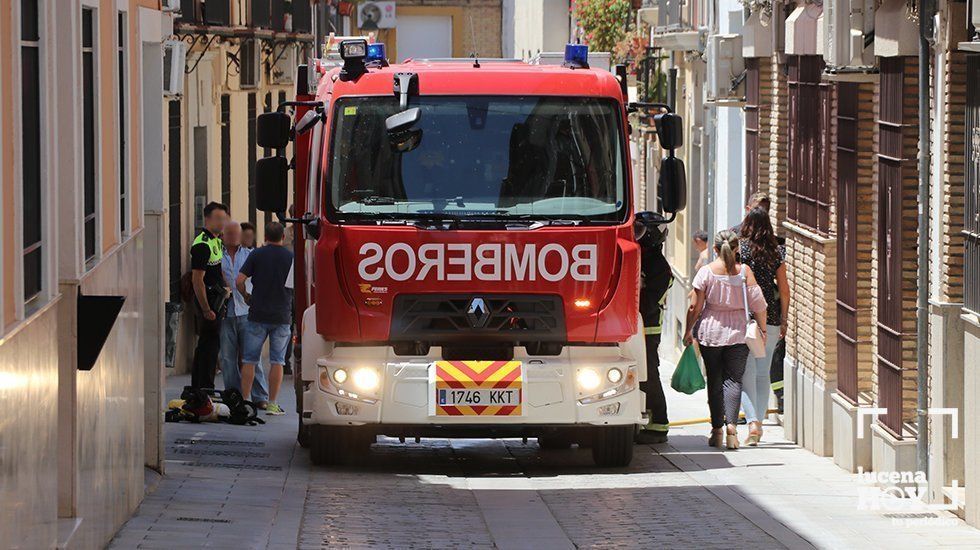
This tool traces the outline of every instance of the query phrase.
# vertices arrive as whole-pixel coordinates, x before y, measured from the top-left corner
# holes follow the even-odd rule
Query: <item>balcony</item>
[[[278,34],[296,35],[299,39],[311,39],[312,23],[312,7],[309,0],[241,0],[235,2],[230,0],[182,0],[180,16],[175,20],[179,30],[187,33],[223,35],[227,36],[244,34],[251,35],[258,35],[271,38]]]

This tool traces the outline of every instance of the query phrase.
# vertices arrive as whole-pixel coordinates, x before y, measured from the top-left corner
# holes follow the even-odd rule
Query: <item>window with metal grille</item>
[[[118,130],[119,152],[119,210],[120,230],[121,234],[127,234],[129,226],[127,202],[129,198],[127,170],[127,136],[128,132],[127,101],[129,96],[127,92],[128,86],[128,73],[126,65],[127,57],[127,24],[125,12],[119,12],[117,18],[118,35],[117,42],[117,64],[119,92],[118,97],[119,121]]]
[[[906,147],[906,140],[916,132],[915,125],[905,119],[905,79],[907,72],[914,69],[906,57],[880,58],[880,98],[878,128],[879,136],[878,175],[878,232],[877,279],[878,289],[877,324],[879,404],[889,411],[878,419],[895,437],[902,437],[903,403],[903,347],[909,336],[903,332],[903,287],[902,283],[903,261],[903,174],[916,171],[914,147]]]
[[[759,162],[759,152],[760,114],[759,110],[761,98],[760,91],[760,58],[746,58],[745,62],[746,72],[746,104],[744,108],[745,114],[746,156],[746,172],[745,197],[749,197],[759,190],[760,167]]]
[[[256,93],[248,93],[247,102],[247,139],[248,163],[247,167],[248,187],[248,220],[254,226],[257,222],[256,206],[255,185],[256,176],[255,165],[257,158],[256,133],[256,117],[257,113],[256,98]]]
[[[97,31],[95,11],[84,7],[82,13],[82,68],[83,152],[83,196],[84,258],[87,264],[96,257],[98,237],[98,208],[97,204],[98,190],[98,176],[97,157],[98,153],[97,104],[96,100],[97,94],[96,49],[97,40],[96,35]]]
[[[967,70],[965,158],[966,158],[964,240],[964,306],[975,313],[980,313],[980,56],[972,55],[967,57]]]
[[[23,203],[22,208],[24,301],[30,305],[43,291],[43,246],[42,207],[43,196],[41,170],[41,112],[40,89],[41,55],[40,14],[37,0],[22,0],[21,5],[21,139],[22,185]]]
[[[838,393],[853,403],[857,403],[858,395],[858,279],[857,274],[858,182],[858,84],[842,82],[837,84],[837,226],[837,251],[838,261],[836,298],[837,312],[837,325]]]
[[[181,231],[181,149],[182,145],[181,102],[177,100],[168,102],[168,143],[167,147],[168,161],[168,199],[169,271],[170,302],[179,302],[179,282],[182,274],[181,265],[182,252]]]
[[[787,216],[789,220],[823,234],[829,234],[829,217],[831,198],[829,179],[830,111],[830,87],[821,78],[824,67],[822,56],[790,56],[788,80],[789,96],[789,119],[794,122],[789,126],[789,148],[787,198],[788,203]]]
[[[230,104],[230,95],[222,94],[220,101],[220,118],[221,122],[220,135],[221,161],[221,202],[231,208],[231,127]]]

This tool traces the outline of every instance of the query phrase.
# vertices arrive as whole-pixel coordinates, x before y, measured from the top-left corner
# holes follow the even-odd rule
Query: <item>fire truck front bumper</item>
[[[316,359],[316,379],[308,384],[303,397],[303,423],[318,425],[378,425],[378,433],[403,434],[463,433],[468,428],[513,428],[512,434],[534,435],[534,427],[627,425],[640,423],[643,399],[638,383],[645,374],[635,360],[624,356],[618,346],[568,347],[558,356],[530,356],[518,354],[511,361],[441,361],[441,350],[434,348],[428,356],[407,358],[394,355],[390,347],[335,348],[330,356]]]

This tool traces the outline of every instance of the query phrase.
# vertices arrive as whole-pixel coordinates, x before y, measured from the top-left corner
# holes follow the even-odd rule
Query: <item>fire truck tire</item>
[[[307,426],[309,440],[311,461],[316,465],[340,465],[352,463],[365,455],[376,438],[372,432],[368,432],[361,428],[353,426]]]
[[[552,434],[544,435],[537,437],[539,448],[543,450],[562,450],[569,449],[575,441],[575,437],[566,431],[560,430]]]
[[[634,425],[612,426],[596,428],[595,431],[592,449],[593,460],[597,466],[606,467],[622,467],[630,465],[633,455],[633,445]]]
[[[303,403],[302,382],[300,381],[294,384],[296,387],[296,404],[298,423],[297,440],[301,447],[305,448],[309,448],[310,442],[309,431],[309,427],[304,425],[302,417],[303,411]]]

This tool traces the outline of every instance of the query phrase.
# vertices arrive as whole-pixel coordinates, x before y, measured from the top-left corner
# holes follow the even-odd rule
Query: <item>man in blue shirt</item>
[[[232,290],[232,299],[228,301],[227,313],[222,322],[220,340],[220,362],[225,388],[235,388],[242,391],[240,367],[240,360],[244,351],[245,329],[249,308],[236,286],[239,271],[252,250],[241,245],[242,228],[237,222],[229,221],[226,225],[222,234],[224,253],[221,264],[222,272],[226,283]],[[255,382],[250,391],[251,396],[244,396],[261,408],[265,408],[268,402],[267,382],[265,369],[261,363],[255,367]]]
[[[287,280],[293,264],[293,254],[284,245],[284,226],[277,222],[271,222],[266,226],[265,235],[266,241],[265,245],[252,251],[239,271],[236,287],[250,306],[248,317],[242,363],[242,381],[243,391],[250,390],[255,366],[259,360],[262,347],[268,339],[270,356],[269,387],[270,398],[266,414],[280,415],[285,413],[275,401],[281,384],[288,344],[291,337],[292,303],[292,289],[287,287]],[[250,293],[247,288],[246,282],[250,277],[253,287]]]

